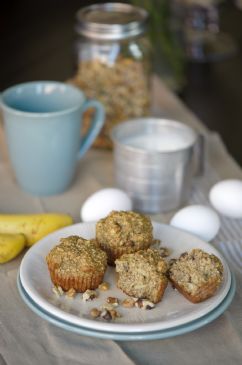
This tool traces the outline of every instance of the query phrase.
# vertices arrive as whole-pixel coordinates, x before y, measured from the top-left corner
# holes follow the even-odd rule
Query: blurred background
[[[219,132],[229,151],[238,163],[242,166],[242,11],[242,0],[141,0],[126,1],[145,8],[149,11],[150,17],[149,37],[153,47],[153,69],[173,92],[197,115],[208,128]],[[83,6],[106,1],[62,0],[21,1],[13,0],[8,2],[3,2],[0,17],[1,43],[1,61],[0,86],[1,90],[17,83],[34,80],[65,80],[71,77],[75,71],[74,52],[73,48],[75,36],[74,26],[76,12]]]

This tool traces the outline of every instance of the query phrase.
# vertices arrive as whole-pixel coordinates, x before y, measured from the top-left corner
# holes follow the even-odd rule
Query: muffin
[[[138,298],[147,299],[154,303],[160,302],[162,298],[168,283],[168,280],[166,274],[168,267],[166,261],[162,258],[157,250],[147,249],[149,250],[141,250],[137,252],[129,254],[125,254],[115,261],[116,265],[116,271],[118,274],[117,286],[128,295]]]
[[[67,291],[71,288],[78,292],[84,292],[88,289],[95,289],[103,281],[103,277],[107,266],[107,257],[106,253],[102,251],[94,240],[87,240],[78,236],[68,236],[70,237],[60,239],[60,243],[51,250],[47,256],[46,260],[52,281],[55,286],[60,286],[63,290]]]
[[[150,218],[138,213],[130,211],[112,211],[107,217],[98,221],[96,225],[96,238],[100,246],[107,254],[109,264],[113,265],[116,259],[126,253],[130,253],[149,248],[153,241],[153,227]]]
[[[186,298],[193,303],[199,303],[211,297],[217,290],[223,279],[223,267],[221,261],[215,255],[207,253],[200,249],[193,249],[192,251],[181,254],[180,258],[175,260],[171,260],[171,262],[168,274],[169,279],[175,288]]]

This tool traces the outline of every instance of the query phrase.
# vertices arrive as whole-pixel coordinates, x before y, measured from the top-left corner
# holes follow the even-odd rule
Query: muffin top
[[[102,219],[97,222],[96,229],[96,237],[99,242],[104,243],[113,247],[124,247],[126,246],[131,247],[137,244],[148,244],[153,242],[153,229],[152,224],[150,218],[138,213],[130,211],[112,211],[107,217]]]
[[[78,236],[68,236],[70,237],[60,239],[60,243],[52,249],[49,253],[46,258],[47,262],[50,262],[55,265],[57,269],[64,273],[72,274],[73,275],[85,272],[104,272],[106,268],[107,264],[107,258],[106,253],[99,248],[95,240],[87,240]]]
[[[223,266],[220,260],[215,255],[207,253],[200,249],[193,249],[190,253],[186,252],[182,254],[179,259],[171,260],[169,271],[169,277],[180,286],[184,288],[188,293],[192,294],[196,294],[197,290],[203,286],[208,284],[212,282],[217,282],[217,286],[222,282],[223,276]]]
[[[122,255],[120,258],[115,261],[116,265],[116,272],[127,272],[130,268],[135,271],[139,274],[145,275],[149,274],[149,277],[152,281],[152,275],[165,275],[167,271],[168,267],[166,262],[160,255],[159,251],[154,249],[149,249],[145,250],[141,250],[134,253],[126,254]]]

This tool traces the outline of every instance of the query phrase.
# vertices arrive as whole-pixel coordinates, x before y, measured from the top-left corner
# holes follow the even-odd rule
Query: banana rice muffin
[[[138,298],[147,299],[154,303],[160,302],[162,298],[168,283],[168,280],[166,274],[168,267],[166,261],[162,258],[157,250],[147,249],[149,250],[141,250],[137,252],[129,254],[125,254],[115,261],[116,265],[116,269],[118,276],[117,286],[128,295]]]
[[[207,253],[200,249],[194,249],[190,252],[182,253],[179,259],[172,259],[168,273],[169,278],[175,288],[186,298],[193,303],[198,303],[207,299],[213,295],[223,280],[223,267],[221,261],[215,255]]]
[[[130,253],[149,248],[154,241],[152,224],[150,218],[138,213],[130,211],[112,211],[108,216],[98,221],[96,225],[96,238],[100,246],[107,254],[109,264],[113,265],[116,259],[126,253]]]
[[[47,256],[46,260],[52,281],[54,285],[59,286],[64,290],[67,291],[72,288],[79,292],[83,292],[89,289],[95,289],[102,281],[107,265],[107,255],[98,246],[95,240],[87,240],[78,236],[68,236],[70,237],[60,239],[60,243],[51,250]]]

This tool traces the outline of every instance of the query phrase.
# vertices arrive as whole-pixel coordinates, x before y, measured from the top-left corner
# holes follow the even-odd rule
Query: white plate
[[[20,278],[23,286],[27,293],[36,304],[51,314],[70,323],[92,329],[105,331],[126,332],[137,332],[162,330],[188,323],[203,316],[211,311],[219,305],[226,296],[229,290],[231,282],[231,275],[227,264],[219,252],[211,245],[187,233],[170,226],[153,222],[154,236],[162,241],[162,246],[168,247],[172,252],[170,258],[177,257],[184,251],[189,251],[194,248],[200,248],[209,253],[213,253],[221,259],[224,267],[224,279],[222,284],[214,296],[203,302],[198,304],[193,304],[188,301],[178,292],[169,285],[165,292],[163,299],[154,309],[148,311],[137,308],[127,309],[119,306],[118,310],[123,316],[113,322],[108,322],[98,319],[91,319],[89,315],[90,309],[104,304],[106,297],[111,296],[116,297],[122,300],[127,297],[122,291],[116,288],[114,268],[109,267],[103,279],[111,284],[110,290],[103,292],[99,291],[99,297],[93,301],[89,302],[82,302],[82,294],[78,294],[74,299],[70,299],[65,296],[57,297],[53,294],[52,289],[53,285],[51,282],[46,263],[45,258],[51,248],[55,246],[61,237],[66,237],[70,235],[79,235],[88,239],[95,237],[95,223],[81,223],[66,227],[52,233],[41,240],[32,247],[26,254],[21,262],[20,271]]]
[[[63,329],[82,335],[90,336],[103,339],[121,340],[128,341],[147,340],[164,339],[188,333],[204,326],[208,324],[220,316],[228,307],[233,299],[235,293],[236,287],[235,279],[233,275],[231,275],[231,287],[225,299],[213,310],[206,315],[199,318],[186,324],[168,329],[158,331],[138,332],[133,333],[130,331],[126,333],[117,332],[99,331],[84,327],[78,326],[60,319],[45,311],[36,304],[32,300],[25,291],[18,275],[17,282],[19,292],[23,300],[31,310],[45,320]]]

